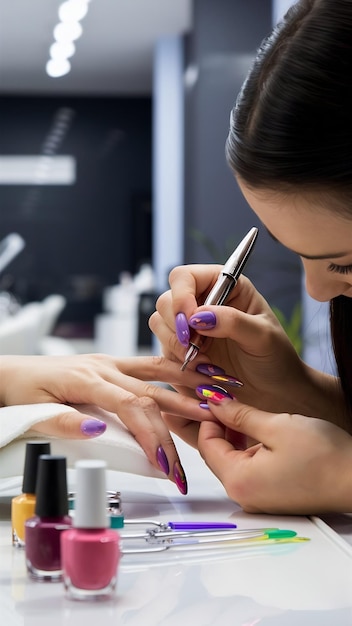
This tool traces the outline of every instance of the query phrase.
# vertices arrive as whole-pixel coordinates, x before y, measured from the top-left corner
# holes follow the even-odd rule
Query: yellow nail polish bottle
[[[50,442],[38,441],[27,442],[26,448],[22,488],[22,493],[12,499],[11,506],[12,534],[12,542],[15,547],[24,547],[25,543],[25,521],[34,515],[35,504],[36,500],[35,493],[35,489],[39,456],[43,454],[50,454]]]

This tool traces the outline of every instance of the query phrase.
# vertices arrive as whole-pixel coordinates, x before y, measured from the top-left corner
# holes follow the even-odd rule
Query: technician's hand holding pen
[[[176,390],[185,397],[189,395],[188,377],[196,370],[209,374],[209,385],[202,384],[193,391],[201,400],[200,404],[210,418],[199,423],[164,412],[164,418],[170,429],[199,450],[206,463],[223,484],[229,496],[247,511],[283,514],[312,514],[327,511],[352,511],[350,468],[352,461],[352,437],[339,425],[344,425],[345,410],[336,379],[313,370],[302,362],[268,304],[246,277],[241,276],[223,306],[210,305],[200,306],[217,280],[222,268],[218,266],[191,265],[177,268],[170,273],[170,290],[159,298],[156,310],[149,323],[161,342],[164,354],[184,368],[190,337],[189,326],[206,339],[196,357],[186,365],[184,386],[174,385]],[[343,477],[336,488],[336,475]],[[237,378],[244,384],[233,384]],[[247,448],[247,441],[256,442]]]
[[[344,426],[345,410],[335,378],[312,370],[300,358],[267,302],[244,275],[240,276],[235,287],[228,296],[224,306],[202,305],[223,269],[217,265],[189,265],[174,268],[169,275],[170,290],[160,296],[156,305],[156,312],[150,317],[150,327],[160,341],[163,354],[170,359],[176,361],[183,367],[188,349],[192,330],[206,339],[193,362],[189,363],[185,372],[189,373],[195,369],[205,372],[208,368],[209,382],[223,387],[242,401],[255,407],[274,412],[286,411],[318,416]],[[185,420],[178,420],[168,415],[167,420],[169,427],[193,445],[197,445],[198,424]],[[243,385],[235,389],[225,381],[228,377],[238,379]],[[177,390],[185,395],[193,394],[188,386],[177,386]],[[221,374],[220,378],[211,377],[217,372]]]

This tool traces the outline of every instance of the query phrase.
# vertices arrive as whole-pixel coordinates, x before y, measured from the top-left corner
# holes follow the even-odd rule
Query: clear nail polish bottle
[[[27,571],[32,579],[47,581],[58,581],[62,579],[60,535],[65,530],[69,529],[72,525],[72,519],[68,514],[68,499],[66,469],[66,458],[62,456],[40,455],[39,460],[36,487],[36,496],[35,515],[25,522],[25,547]]]
[[[76,495],[73,528],[63,533],[61,537],[61,546],[63,577],[67,597],[78,600],[98,600],[110,598],[115,590],[120,556],[120,537],[117,531],[110,528],[106,504],[106,462],[97,460],[81,460],[76,463]]]
[[[26,520],[34,515],[36,499],[35,492],[38,463],[39,456],[45,454],[50,454],[50,442],[38,441],[27,442],[26,446],[22,488],[22,493],[12,499],[11,504],[12,538],[12,542],[15,547],[24,547],[25,543],[25,524]]]

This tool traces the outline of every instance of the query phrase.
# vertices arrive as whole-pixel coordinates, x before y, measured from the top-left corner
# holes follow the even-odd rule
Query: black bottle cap
[[[28,494],[35,494],[38,463],[39,456],[45,454],[50,454],[50,442],[36,441],[27,442],[26,447],[24,468],[23,475],[22,492]]]
[[[40,517],[61,517],[68,514],[68,497],[66,467],[66,458],[62,456],[42,455],[39,458],[37,479],[36,488],[36,499],[35,514]]]

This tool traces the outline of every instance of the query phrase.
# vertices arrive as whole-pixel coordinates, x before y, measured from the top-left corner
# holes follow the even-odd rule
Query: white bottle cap
[[[75,512],[73,523],[76,528],[104,528],[109,527],[107,511],[106,482],[105,469],[106,471],[106,462],[99,460],[81,460],[76,462],[75,466],[76,470],[76,489]]]

